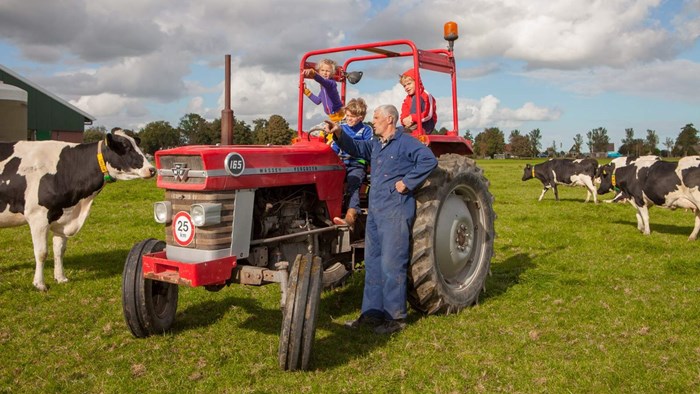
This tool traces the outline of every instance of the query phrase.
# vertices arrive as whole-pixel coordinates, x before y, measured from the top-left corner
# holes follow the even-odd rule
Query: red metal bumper
[[[190,263],[168,260],[165,251],[142,255],[142,269],[144,278],[193,287],[209,285],[216,285],[223,284],[231,278],[232,271],[237,265],[235,256],[232,256],[214,260],[196,263]]]

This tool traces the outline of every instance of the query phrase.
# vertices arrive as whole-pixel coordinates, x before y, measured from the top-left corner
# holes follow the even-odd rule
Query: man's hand
[[[329,120],[325,120],[324,122],[326,123],[324,128],[324,132],[327,134],[333,133],[336,137],[339,137],[339,134],[341,130],[340,126],[336,123]]]
[[[400,180],[395,183],[395,187],[397,191],[401,194],[405,194],[408,193],[409,190],[402,180]]]

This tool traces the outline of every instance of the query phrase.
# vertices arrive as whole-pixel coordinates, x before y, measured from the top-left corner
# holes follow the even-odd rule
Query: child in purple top
[[[321,89],[317,97],[304,84],[304,94],[313,102],[317,105],[323,104],[324,112],[328,115],[330,120],[334,122],[340,122],[344,117],[343,105],[338,92],[337,83],[333,78],[337,66],[336,62],[330,59],[323,59],[317,65],[317,70],[309,68],[303,71],[305,77],[312,78],[321,85]]]

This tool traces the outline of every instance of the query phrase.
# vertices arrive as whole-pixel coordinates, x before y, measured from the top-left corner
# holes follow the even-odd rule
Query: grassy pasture
[[[363,282],[361,273],[354,276],[346,287],[323,293],[311,371],[284,373],[276,365],[281,318],[278,285],[255,287],[233,286],[216,293],[181,287],[177,319],[172,333],[145,339],[133,339],[123,320],[121,302],[121,275],[125,257],[133,244],[147,237],[163,238],[163,229],[152,221],[152,203],[163,198],[154,181],[118,182],[108,186],[95,201],[91,215],[81,233],[69,240],[64,264],[70,282],[60,285],[54,283],[51,261],[44,271],[50,290],[42,294],[32,287],[34,261],[28,227],[0,229],[0,376],[0,393],[28,392],[107,393],[179,392],[234,393],[271,392],[433,392],[437,393],[494,392],[700,392],[700,266],[697,253],[700,243],[686,241],[694,223],[692,213],[654,208],[650,211],[652,235],[644,236],[637,231],[633,207],[621,204],[584,204],[585,189],[560,187],[560,202],[555,202],[551,191],[538,203],[541,186],[538,180],[520,181],[526,160],[479,161],[489,179],[495,200],[497,240],[491,275],[479,304],[454,315],[424,317],[412,312],[408,329],[394,336],[382,337],[365,331],[348,332],[341,323],[358,316]]]

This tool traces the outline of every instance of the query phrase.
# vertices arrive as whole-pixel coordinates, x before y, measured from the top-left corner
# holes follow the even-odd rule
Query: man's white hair
[[[385,105],[381,105],[376,108],[376,111],[378,111],[386,116],[391,116],[394,120],[395,124],[397,120],[398,122],[399,114],[397,109],[394,105],[389,104]]]

